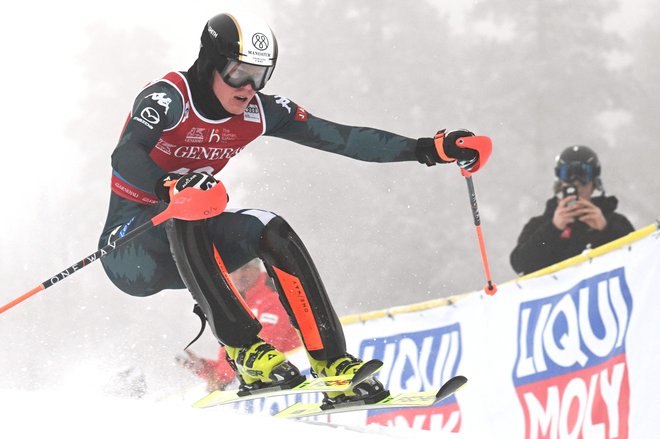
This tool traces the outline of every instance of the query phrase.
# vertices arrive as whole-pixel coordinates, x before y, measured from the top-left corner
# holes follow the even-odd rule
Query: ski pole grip
[[[467,137],[462,137],[456,140],[456,146],[460,148],[467,148],[475,150],[478,152],[478,163],[469,171],[461,168],[461,173],[464,177],[468,177],[480,170],[490,158],[492,151],[492,141],[490,137],[486,136],[471,136]]]
[[[204,219],[219,215],[224,211],[227,205],[227,195],[226,188],[219,180],[215,185],[206,190],[202,190],[189,187],[173,195],[167,208],[151,220],[154,225],[158,225],[167,220],[173,218],[191,221]]]

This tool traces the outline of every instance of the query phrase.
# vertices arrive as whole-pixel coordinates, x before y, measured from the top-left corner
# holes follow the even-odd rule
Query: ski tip
[[[213,405],[213,402],[215,398],[217,390],[208,395],[199,400],[192,404],[192,407],[197,408],[205,408],[210,406],[208,405]]]
[[[441,400],[451,395],[461,388],[461,387],[467,383],[468,379],[461,375],[457,375],[448,380],[440,389],[435,396],[437,401]]]
[[[359,383],[363,381],[373,375],[381,369],[383,365],[382,361],[377,359],[373,359],[362,364],[351,380],[352,383]]]

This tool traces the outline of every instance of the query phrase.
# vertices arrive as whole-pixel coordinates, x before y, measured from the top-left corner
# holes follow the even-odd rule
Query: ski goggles
[[[234,88],[240,88],[250,83],[256,91],[263,89],[273,72],[275,66],[261,66],[245,63],[232,59],[228,59],[220,74],[225,83]]]
[[[593,181],[594,171],[593,166],[590,164],[578,162],[570,162],[562,165],[558,168],[557,177],[564,182],[571,182],[577,180],[584,184],[586,184]]]

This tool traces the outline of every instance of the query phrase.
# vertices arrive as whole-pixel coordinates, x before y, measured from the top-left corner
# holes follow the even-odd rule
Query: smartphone
[[[576,200],[570,201],[570,202],[566,204],[567,208],[575,204],[578,197],[579,199],[577,188],[574,186],[567,186],[562,189],[563,198],[564,198],[568,196],[575,196]]]

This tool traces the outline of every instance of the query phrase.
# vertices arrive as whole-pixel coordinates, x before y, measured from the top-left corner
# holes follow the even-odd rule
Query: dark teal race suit
[[[166,173],[206,172],[216,174],[249,143],[262,135],[282,138],[310,147],[364,161],[377,162],[416,161],[415,152],[416,140],[376,129],[341,125],[313,116],[288,98],[257,93],[244,114],[230,115],[196,78],[194,65],[188,72],[172,72],[143,89],[137,97],[112,157],[112,191],[107,218],[99,243],[103,246],[150,219],[167,206],[154,196],[156,183]],[[285,222],[273,213],[256,209],[241,209],[228,211],[205,221],[209,236],[230,273],[255,257],[261,258],[272,277],[276,270],[301,281],[307,296],[321,297],[319,307],[328,309],[334,324],[338,325],[317,272],[303,246]],[[172,255],[168,235],[164,227],[156,227],[102,259],[104,268],[111,281],[124,292],[136,296],[148,296],[165,289],[186,288]],[[216,336],[227,344],[246,341],[240,337],[227,336],[229,329],[216,327]],[[343,333],[339,335],[338,346],[329,350],[336,355],[342,354]],[[286,256],[293,240],[300,256]],[[279,230],[279,235],[266,233],[269,224]],[[281,294],[284,277],[274,281]],[[290,314],[296,327],[304,323]],[[290,305],[284,297],[285,308],[290,311]],[[328,349],[327,343],[320,350]]]

